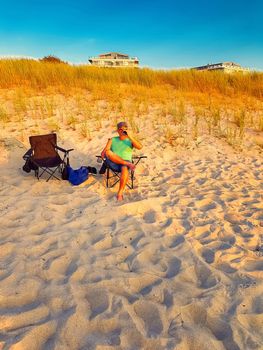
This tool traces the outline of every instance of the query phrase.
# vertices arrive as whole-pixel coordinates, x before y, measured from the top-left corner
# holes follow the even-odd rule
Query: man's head
[[[127,132],[128,126],[126,122],[119,122],[117,125],[117,130],[120,135],[126,134],[124,133]]]

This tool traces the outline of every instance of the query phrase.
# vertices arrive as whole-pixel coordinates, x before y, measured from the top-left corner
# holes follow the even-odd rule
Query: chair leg
[[[117,179],[114,183],[109,186],[111,188],[115,186],[120,180],[120,177],[116,174],[111,177],[113,178],[117,177]]]
[[[107,166],[106,173],[106,187],[109,188],[109,187],[111,188],[115,186],[120,180],[120,175],[119,175],[114,171],[113,171],[108,167]],[[134,171],[131,171],[130,176],[130,178],[126,185],[129,189],[133,189],[134,187],[134,179],[135,179],[134,175]],[[119,178],[114,182],[110,184],[110,179],[115,178],[115,177]],[[112,177],[110,171],[112,171],[114,175]]]
[[[40,168],[42,171],[43,172],[39,173],[39,169],[35,170],[35,175],[38,179],[39,180],[41,176],[45,173],[47,173],[49,176],[47,180],[46,180],[47,182],[53,177],[60,181],[60,177],[59,179],[55,174],[55,173],[59,168],[60,165],[56,167],[55,170],[53,170],[49,168],[44,168],[40,167]]]
[[[107,167],[106,176],[106,186],[108,189],[109,185],[109,176],[110,174],[109,167]]]
[[[134,187],[134,171],[131,171],[131,189],[135,188]]]
[[[59,166],[55,168],[55,170],[48,169],[51,171],[49,172],[47,171],[49,175],[50,175],[46,181],[47,183],[50,179],[51,178],[53,177],[60,181],[60,179],[56,176],[54,175],[57,170],[58,168],[59,170],[60,164]]]
[[[120,180],[120,176],[113,171],[114,175],[112,176],[110,176],[110,169],[107,165],[106,172],[106,187],[112,187],[116,185],[119,181]],[[129,189],[134,189],[135,173],[134,171],[131,171],[129,180],[126,185]],[[147,158],[146,156],[143,156],[139,157],[135,157],[132,161],[133,164],[137,165],[140,161],[141,159],[146,158]],[[111,185],[110,184],[110,179],[114,177],[117,176],[119,179],[116,181]],[[98,173],[104,174],[104,170],[102,173],[101,171]]]

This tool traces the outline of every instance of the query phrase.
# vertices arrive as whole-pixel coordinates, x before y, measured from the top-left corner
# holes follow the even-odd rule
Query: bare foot
[[[122,201],[123,199],[123,195],[121,194],[117,194],[117,201]]]

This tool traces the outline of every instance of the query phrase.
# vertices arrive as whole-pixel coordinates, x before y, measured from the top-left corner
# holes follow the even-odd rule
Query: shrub
[[[51,55],[47,56],[46,56],[39,60],[42,62],[55,63],[62,63],[67,64],[67,62],[63,61],[59,58],[55,56]]]

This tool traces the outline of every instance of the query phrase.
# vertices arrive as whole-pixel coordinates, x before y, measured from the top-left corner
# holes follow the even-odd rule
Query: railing
[[[96,57],[89,57],[90,60],[101,60],[99,61],[105,60],[109,60],[107,61],[111,60],[116,61],[118,60],[123,61],[128,61],[132,60],[133,61],[138,61],[138,58],[137,57],[121,58],[116,58],[106,57],[108,58],[104,57],[106,58]]]

